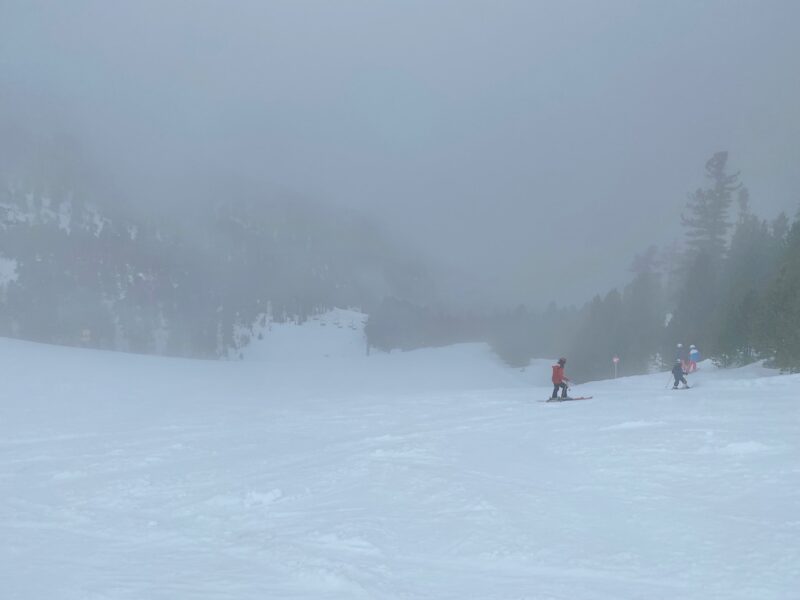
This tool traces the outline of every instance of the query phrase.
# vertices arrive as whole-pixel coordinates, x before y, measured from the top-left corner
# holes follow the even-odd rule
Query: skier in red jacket
[[[552,382],[554,385],[554,389],[551,398],[557,398],[559,389],[561,389],[561,398],[566,398],[568,388],[567,383],[570,379],[565,376],[564,368],[566,363],[566,358],[561,357],[556,364],[552,366]]]

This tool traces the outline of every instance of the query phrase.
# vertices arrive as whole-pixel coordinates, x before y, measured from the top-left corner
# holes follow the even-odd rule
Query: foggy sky
[[[703,184],[704,160],[723,149],[751,192],[753,210],[769,218],[783,210],[794,214],[800,200],[800,47],[798,2],[563,2],[442,0],[386,1],[219,1],[41,2],[0,0],[0,110],[35,129],[62,128],[79,137],[97,164],[133,190],[179,189],[182,178],[195,184],[211,173],[238,174],[269,187],[372,214],[402,239],[438,261],[459,270],[484,295],[502,304],[576,303],[625,281],[631,257],[653,243],[664,245],[680,235],[679,216],[688,192]],[[168,201],[191,208],[192,198],[172,193]]]

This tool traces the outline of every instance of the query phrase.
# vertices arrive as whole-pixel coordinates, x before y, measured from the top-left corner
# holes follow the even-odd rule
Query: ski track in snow
[[[8,376],[0,393],[0,579],[3,599],[227,599],[310,598],[618,600],[623,599],[797,599],[800,585],[800,376],[775,377],[759,367],[724,372],[708,369],[693,376],[700,389],[679,394],[663,389],[664,374],[585,384],[595,399],[572,403],[539,403],[551,390],[494,364],[484,351],[470,346],[313,364],[209,363],[74,350],[0,339],[0,351]],[[459,383],[459,368],[470,374]]]

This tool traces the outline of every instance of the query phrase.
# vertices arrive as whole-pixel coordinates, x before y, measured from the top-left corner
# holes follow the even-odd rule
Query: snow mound
[[[268,323],[257,329],[250,343],[240,352],[244,363],[258,368],[268,375],[274,387],[286,388],[297,387],[298,380],[305,380],[302,390],[322,393],[333,389],[361,393],[406,393],[445,390],[527,386],[533,383],[545,385],[550,378],[549,361],[534,361],[528,369],[509,369],[486,343],[465,343],[442,347],[402,351],[385,352],[371,348],[368,353],[365,331],[368,315],[353,310],[335,309],[300,323]]]
[[[321,315],[317,315],[302,323],[290,322],[281,323],[269,322],[255,329],[251,343],[241,351],[244,360],[267,361],[283,361],[314,360],[326,358],[352,358],[366,355],[366,337],[364,331],[368,315],[356,311],[341,309],[335,309]]]
[[[743,455],[763,453],[772,451],[773,449],[769,446],[760,442],[754,441],[748,441],[744,442],[738,442],[730,443],[721,448],[719,452],[723,454],[734,455]]]
[[[17,270],[18,265],[16,260],[5,257],[0,254],[0,288],[4,288],[10,283],[17,280],[18,275]]]
[[[664,421],[629,421],[602,428],[602,430],[610,431],[615,430],[638,429],[650,427],[656,427],[665,425]]]

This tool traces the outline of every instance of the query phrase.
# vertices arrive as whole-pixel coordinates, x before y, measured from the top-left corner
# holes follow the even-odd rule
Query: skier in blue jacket
[[[701,356],[699,351],[694,344],[690,345],[688,369],[689,373],[691,373],[697,370],[697,363],[701,360]]]

